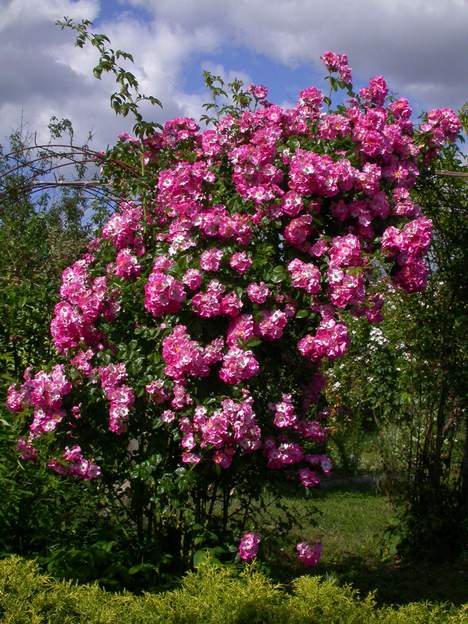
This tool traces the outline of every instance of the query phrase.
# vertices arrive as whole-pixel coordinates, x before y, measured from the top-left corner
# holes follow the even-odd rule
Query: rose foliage
[[[59,298],[49,327],[59,359],[44,371],[26,370],[23,382],[8,389],[8,409],[24,413],[29,426],[17,445],[23,460],[44,461],[57,473],[87,480],[101,478],[123,505],[129,505],[140,534],[174,557],[188,557],[196,545],[239,536],[252,524],[247,494],[254,496],[258,487],[285,475],[312,489],[332,468],[324,449],[327,436],[326,408],[321,393],[327,381],[320,371],[321,363],[341,357],[348,350],[347,314],[364,317],[372,324],[381,321],[386,287],[391,283],[412,293],[425,288],[428,270],[424,257],[431,240],[431,224],[410,194],[421,168],[433,166],[442,145],[456,139],[461,124],[450,109],[432,110],[418,128],[412,122],[410,105],[404,98],[389,101],[383,76],[372,78],[367,87],[354,94],[346,56],[326,52],[323,57],[332,89],[345,89],[348,99],[332,111],[330,101],[315,87],[303,89],[296,104],[288,110],[267,101],[267,88],[253,85],[236,100],[242,102],[203,131],[192,118],[166,121],[163,130],[141,140],[122,133],[116,146],[102,157],[103,174],[122,196],[121,204],[80,259],[63,272]],[[256,555],[261,536],[251,532],[241,538],[240,557],[249,560]],[[321,546],[300,542],[297,554],[307,566],[318,562]]]

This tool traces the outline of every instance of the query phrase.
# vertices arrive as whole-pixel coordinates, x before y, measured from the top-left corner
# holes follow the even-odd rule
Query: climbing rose
[[[238,551],[240,558],[245,561],[252,561],[257,555],[259,546],[261,539],[259,533],[249,532],[243,535],[241,539],[239,544]]]
[[[322,551],[322,544],[320,543],[311,544],[306,542],[301,542],[296,545],[297,556],[300,562],[307,567],[311,567],[317,565],[320,559]]]
[[[105,165],[107,177],[122,196],[122,188],[135,189],[147,181],[145,201],[123,199],[82,256],[64,270],[49,332],[61,362],[34,373],[27,368],[22,382],[9,388],[6,403],[11,412],[23,412],[27,425],[17,443],[21,458],[40,463],[39,440],[46,435],[51,454],[46,464],[58,474],[90,480],[116,465],[115,448],[120,443],[123,478],[151,465],[154,491],[167,492],[168,466],[176,479],[190,473],[185,501],[190,508],[192,484],[203,484],[208,492],[224,470],[235,489],[251,458],[260,476],[267,470],[282,471],[309,489],[317,486],[333,467],[323,448],[330,433],[323,391],[326,381],[320,366],[345,355],[350,344],[349,314],[376,323],[382,321],[386,289],[397,287],[413,293],[424,289],[429,270],[425,257],[431,241],[432,224],[414,200],[413,190],[419,175],[448,141],[456,140],[461,123],[450,109],[431,110],[419,128],[411,121],[411,108],[404,98],[388,103],[386,80],[379,75],[358,93],[352,93],[351,72],[346,54],[325,53],[322,58],[334,81],[352,95],[334,112],[323,107],[327,100],[319,88],[307,85],[290,108],[268,103],[265,87],[253,84],[239,99],[247,105],[222,116],[204,131],[194,119],[178,118],[166,121],[162,129],[142,139],[121,134],[116,160],[133,165],[116,173],[112,149]],[[238,554],[246,561],[256,556],[260,537],[250,532],[242,537]],[[321,546],[303,542],[297,546],[298,557],[308,566],[318,562]],[[126,450],[135,442],[139,444],[137,454]],[[104,457],[103,469],[92,458]]]

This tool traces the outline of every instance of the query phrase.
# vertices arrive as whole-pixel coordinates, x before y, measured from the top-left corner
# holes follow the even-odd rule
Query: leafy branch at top
[[[203,73],[204,83],[206,87],[210,92],[212,101],[201,105],[206,112],[199,119],[207,124],[214,123],[222,116],[227,115],[239,116],[243,111],[248,110],[254,101],[254,98],[245,90],[243,81],[237,78],[234,79],[226,85],[222,77],[205,70]],[[228,102],[222,105],[218,103],[217,98],[222,97]],[[214,116],[209,115],[209,111],[214,111]]]
[[[162,107],[160,100],[153,96],[144,95],[139,92],[139,84],[134,74],[128,71],[118,63],[119,59],[134,62],[133,56],[128,52],[120,50],[114,50],[108,46],[110,40],[105,34],[96,34],[88,31],[93,22],[84,19],[79,23],[70,18],[64,17],[64,20],[56,20],[56,25],[62,29],[69,28],[78,33],[74,44],[81,49],[88,43],[97,49],[100,55],[99,60],[93,70],[93,75],[100,80],[103,73],[113,73],[119,89],[110,96],[111,106],[116,114],[126,117],[130,112],[136,121],[133,127],[134,133],[141,138],[153,134],[155,129],[162,127],[159,123],[145,121],[139,109],[139,104],[145,101],[154,106]]]

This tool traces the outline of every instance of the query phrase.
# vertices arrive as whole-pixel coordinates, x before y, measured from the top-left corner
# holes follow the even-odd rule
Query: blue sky
[[[326,89],[319,57],[327,49],[348,53],[356,85],[363,86],[370,77],[383,73],[392,89],[408,98],[416,111],[444,106],[459,108],[468,98],[468,36],[468,0],[40,0],[0,0],[0,53],[4,62],[0,78],[0,142],[23,117],[29,129],[44,134],[50,115],[71,118],[79,137],[93,130],[97,147],[113,142],[118,132],[128,129],[131,124],[114,116],[107,102],[114,85],[110,79],[94,80],[91,75],[96,56],[91,49],[77,50],[73,45],[73,33],[56,29],[53,22],[65,15],[78,19],[87,18],[94,22],[93,31],[109,34],[113,45],[134,53],[135,64],[132,68],[144,92],[158,96],[164,104],[164,111],[155,110],[152,114],[159,121],[172,116],[199,116],[205,98],[201,74],[204,67],[230,78],[238,74],[246,80],[265,84],[270,89],[270,101],[293,104],[301,88],[313,85]]]
[[[220,64],[229,76],[247,74],[253,82],[268,85],[271,100],[278,103],[295,101],[298,92],[310,84],[319,85],[323,82],[324,72],[310,63],[295,63],[288,65],[283,63],[275,62],[266,55],[252,51],[246,47],[229,42],[220,44],[211,52],[201,52],[192,54],[185,59],[180,77],[180,84],[183,89],[191,93],[205,93],[203,85],[202,71],[206,67],[215,70]],[[110,0],[102,0],[99,18],[95,22],[95,28],[116,20],[127,14],[135,17],[143,23],[152,19],[152,11],[142,6],[130,6],[125,2],[117,2]]]
[[[202,53],[194,54],[186,59],[181,77],[181,83],[184,89],[190,92],[203,92],[202,69],[207,64],[214,66],[221,64],[227,71],[237,75],[248,74],[253,82],[267,85],[270,93],[270,99],[276,102],[289,101],[294,102],[298,92],[310,84],[319,85],[323,80],[323,71],[309,63],[296,63],[289,65],[272,61],[264,54],[255,52],[244,46],[223,43],[211,53]],[[151,18],[153,13],[142,6],[129,7],[126,3],[109,0],[102,0],[101,5],[101,12],[99,18],[95,23],[96,27],[118,18],[122,13],[129,12],[143,22]]]

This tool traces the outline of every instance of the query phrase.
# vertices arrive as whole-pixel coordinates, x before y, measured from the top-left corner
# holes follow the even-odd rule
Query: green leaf
[[[270,281],[275,284],[279,284],[280,283],[286,279],[287,275],[286,271],[284,267],[280,265],[278,265],[270,272],[269,277],[269,281]]]
[[[245,342],[244,341],[245,346],[249,348],[251,348],[259,345],[262,344],[262,340],[258,338],[252,338]]]
[[[193,564],[195,568],[197,568],[208,562],[211,558],[209,549],[203,549],[195,552],[193,558]]]
[[[143,563],[132,566],[128,570],[128,574],[133,575],[137,574],[141,572],[153,571],[157,571],[157,567],[152,564],[148,563]]]

